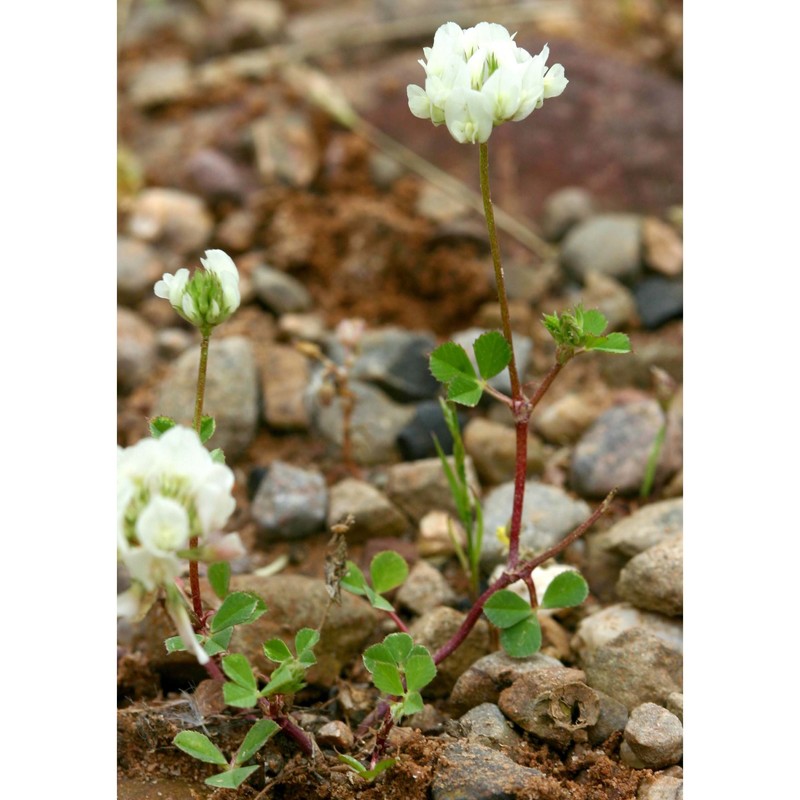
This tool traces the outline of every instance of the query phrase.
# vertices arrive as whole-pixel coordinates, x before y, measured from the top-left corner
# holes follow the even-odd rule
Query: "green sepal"
[[[209,452],[213,462],[219,464],[226,464],[224,452],[221,448],[215,448],[215,449]]]
[[[587,597],[589,593],[589,587],[582,575],[576,571],[570,570],[557,575],[548,586],[541,601],[541,607],[549,609],[574,607],[580,605]]]
[[[204,762],[220,765],[227,765],[227,761],[222,753],[210,740],[206,735],[193,731],[182,731],[173,738],[173,744],[194,758]]]
[[[215,432],[216,424],[214,418],[210,416],[202,416],[200,426],[199,436],[202,443],[207,442]]]
[[[149,420],[149,430],[152,437],[157,439],[167,431],[177,424],[173,418],[166,416],[157,416]]]
[[[218,788],[236,789],[254,772],[259,768],[258,765],[243,767],[239,767],[211,776],[204,781],[206,785]]]

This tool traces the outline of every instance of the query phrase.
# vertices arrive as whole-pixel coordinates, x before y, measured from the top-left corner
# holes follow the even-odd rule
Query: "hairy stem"
[[[313,741],[306,732],[301,729],[290,717],[283,713],[282,703],[276,697],[268,698],[261,698],[258,699],[259,706],[267,717],[275,721],[281,728],[283,732],[295,741],[306,756],[314,756],[315,747]]]
[[[193,426],[196,432],[200,434],[206,379],[210,332],[203,330],[202,335],[196,394],[196,398],[193,422]],[[196,618],[196,630],[200,623],[203,613],[200,591],[198,562],[194,559],[189,560],[190,590],[192,605]],[[191,536],[189,543],[189,549],[196,549],[199,544],[199,537]]]
[[[515,569],[504,572],[478,599],[470,610],[461,626],[451,639],[434,654],[434,661],[437,665],[456,650],[468,635],[482,614],[484,605],[490,597],[498,591],[521,579],[525,579],[535,568],[563,551],[587,531],[608,508],[616,493],[614,489],[589,517],[557,544],[530,560]]]
[[[508,366],[512,391],[512,398],[516,401],[522,400],[522,393],[515,360],[503,268],[501,261],[489,184],[488,153],[488,143],[481,143],[479,147],[480,151],[480,183],[494,269],[501,315],[503,334],[512,350],[511,360]]]

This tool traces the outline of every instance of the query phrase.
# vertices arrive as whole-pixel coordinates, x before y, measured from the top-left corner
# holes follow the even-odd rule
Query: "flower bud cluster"
[[[214,461],[194,430],[176,425],[158,438],[145,439],[128,448],[119,448],[117,474],[118,558],[127,567],[133,586],[118,598],[118,615],[136,619],[147,612],[159,588],[169,588],[184,571],[186,563],[181,551],[187,551],[191,537],[198,537],[200,549],[197,560],[216,561],[234,558],[244,553],[238,534],[219,534],[236,506],[232,491],[234,476],[230,468]]]
[[[190,277],[189,269],[181,268],[174,275],[167,273],[156,284],[154,289],[156,296],[169,300],[174,309],[185,319],[207,333],[215,326],[226,320],[240,306],[239,276],[238,271],[232,259],[223,250],[208,250],[200,261],[206,271],[197,271]]]
[[[487,141],[494,127],[504,122],[522,120],[541,107],[545,99],[560,95],[568,84],[562,65],[545,66],[550,51],[546,44],[538,55],[533,56],[514,42],[514,37],[502,25],[484,22],[463,31],[455,22],[447,22],[436,31],[432,48],[423,48],[426,60],[419,61],[426,73],[425,86],[409,85],[407,91],[410,110],[417,117],[431,120],[435,126],[445,124],[453,137],[460,143],[483,143]]]

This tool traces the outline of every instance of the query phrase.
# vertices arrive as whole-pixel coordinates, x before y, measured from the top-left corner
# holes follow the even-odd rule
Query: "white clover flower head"
[[[226,553],[236,558],[243,553],[237,534],[219,535],[236,506],[232,493],[234,477],[229,467],[214,461],[194,430],[176,425],[158,438],[144,439],[131,447],[118,449],[117,534],[118,559],[124,563],[134,585],[119,601],[118,612],[131,617],[141,616],[152,603],[159,588],[168,588],[184,572],[186,561],[182,554],[189,546],[191,537],[197,537],[200,547],[208,545],[209,560],[222,560]]]
[[[215,326],[226,320],[240,306],[239,273],[232,259],[223,250],[208,250],[200,260],[204,270],[197,270],[191,278],[187,268],[180,268],[174,275],[167,273],[155,284],[154,291],[157,296],[168,300],[178,314],[207,333]]]
[[[409,108],[416,117],[431,120],[435,126],[445,124],[453,137],[460,143],[483,143],[487,141],[494,127],[508,121],[520,121],[542,106],[544,100],[562,94],[568,82],[561,64],[546,66],[549,49],[547,45],[535,57],[515,44],[514,37],[500,24],[483,22],[465,30],[452,21],[437,29],[432,47],[423,48],[425,59],[419,61],[426,73],[425,87],[410,84],[407,88]]]

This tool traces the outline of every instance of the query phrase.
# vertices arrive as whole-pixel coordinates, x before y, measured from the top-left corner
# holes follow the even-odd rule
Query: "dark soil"
[[[169,55],[187,56],[195,66],[215,57],[213,3],[185,6],[206,16],[206,42],[191,47],[168,25],[119,47],[119,140],[139,161],[143,184],[195,190],[184,167],[191,152],[209,144],[249,165],[245,197],[208,199],[217,224],[241,207],[251,211],[257,222],[250,241],[240,249],[212,241],[232,253],[245,276],[257,256],[301,279],[330,327],[344,317],[361,316],[372,326],[394,324],[445,335],[473,324],[494,293],[486,271],[487,245],[482,221],[476,214],[470,225],[451,228],[416,214],[414,205],[423,185],[419,177],[407,173],[384,188],[377,187],[369,168],[370,145],[306,104],[278,75],[248,80],[236,76],[201,95],[144,111],[133,106],[126,91],[132,76],[147,62]],[[255,759],[265,765],[239,791],[211,790],[202,781],[216,770],[189,757],[171,745],[176,732],[198,723],[226,754],[239,746],[248,721],[230,712],[202,714],[190,693],[205,675],[189,671],[183,682],[165,682],[140,653],[119,654],[118,768],[120,800],[139,798],[229,798],[415,800],[428,798],[443,746],[459,732],[449,723],[434,733],[397,728],[389,754],[400,756],[397,765],[371,786],[360,781],[326,748],[312,762],[279,735]],[[331,483],[343,476],[337,455],[309,434],[278,435],[262,427],[247,454],[236,463],[238,510],[230,528],[239,530],[257,568],[285,553],[291,557],[287,571],[323,578],[327,535],[257,550],[254,527],[248,516],[247,475],[277,458],[322,469]],[[511,755],[517,763],[541,770],[545,775],[516,797],[546,800],[630,800],[650,771],[629,769],[618,762],[619,740],[611,738],[600,751],[579,748],[560,754],[531,740]],[[620,20],[615,2],[590,2],[586,13],[549,26],[541,34],[580,43],[590,29],[594,48],[680,79],[674,32],[665,31],[659,3],[642,3],[638,19]],[[238,133],[253,119],[278,106],[309,114],[323,161],[315,179],[304,187],[259,183],[252,156]],[[348,94],[356,104],[353,87],[365,85],[381,59],[405,57],[413,67],[419,55],[419,42],[399,38],[380,47],[352,47],[330,52],[317,63],[334,79],[339,75],[352,79]],[[147,434],[147,416],[152,413],[153,390],[167,365],[163,364],[142,386],[119,400],[118,442],[128,446]],[[218,333],[222,336],[245,334],[255,343],[274,337],[274,321],[256,306],[245,306]],[[345,15],[363,5],[355,0],[334,5],[309,1],[283,3],[291,22],[312,24],[317,17]],[[335,694],[310,693],[297,698],[296,710],[313,721],[344,718]],[[584,388],[605,380],[594,360],[567,369],[553,389],[553,398],[576,386]],[[646,211],[630,205],[630,175],[599,198],[605,207]],[[676,323],[655,333],[636,332],[639,344],[657,338],[681,343],[683,325]],[[500,168],[496,191],[512,211],[514,182],[513,170]],[[562,289],[556,285],[532,311],[531,320],[564,303]],[[536,369],[543,373],[550,360],[536,323],[525,330],[537,338]],[[504,256],[541,262],[511,238],[503,237]],[[543,166],[541,180],[553,180],[530,191],[539,200],[563,180]],[[638,503],[619,500],[601,526],[630,513]],[[392,81],[384,77],[380,90],[406,98],[403,76]],[[382,116],[381,105],[362,100],[362,112],[377,124]],[[119,223],[124,226],[130,200],[121,181]],[[172,150],[156,143],[177,126],[181,131]],[[351,754],[368,756],[374,737],[369,733]],[[463,590],[463,581],[454,562],[444,572]],[[556,464],[545,478],[554,484],[565,480]],[[342,684],[359,685],[354,671],[342,675]],[[453,144],[439,128],[438,145]],[[578,622],[575,616],[561,620],[567,630]],[[354,547],[350,557],[358,561],[364,548]],[[539,30],[528,25],[527,35],[539,36]],[[678,185],[670,202],[680,202]],[[678,16],[681,3],[669,3]],[[384,118],[395,119],[395,105]],[[545,652],[558,643],[545,641]],[[439,708],[447,716],[446,701]]]

